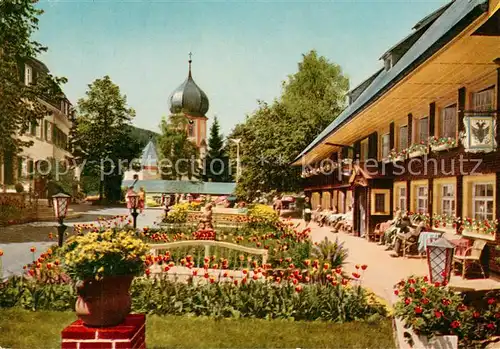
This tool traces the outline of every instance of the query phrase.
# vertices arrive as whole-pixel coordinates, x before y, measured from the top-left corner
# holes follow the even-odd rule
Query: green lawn
[[[218,321],[213,319],[203,318],[147,316],[147,348],[154,348],[394,348],[391,320],[385,320],[374,323],[358,323],[336,324],[313,322],[270,321],[247,319]],[[60,331],[75,319],[75,314],[68,312],[33,312],[17,309],[0,309],[0,347],[11,348],[60,348]]]

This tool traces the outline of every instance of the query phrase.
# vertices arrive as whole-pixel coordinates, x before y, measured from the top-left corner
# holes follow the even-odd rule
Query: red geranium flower
[[[460,322],[455,320],[455,322],[454,320],[451,324],[451,327],[455,329],[456,328],[460,327]]]
[[[427,276],[424,276],[423,279],[424,282],[428,282],[429,280]]]
[[[467,306],[466,306],[462,304],[458,306],[457,309],[462,312],[467,310]]]
[[[399,290],[394,290],[394,293],[396,296],[399,295]]]
[[[410,280],[409,278],[408,282],[411,284],[415,284],[416,282],[416,280],[411,278]]]
[[[491,305],[495,303],[495,299],[493,298],[488,298],[487,302],[488,302],[489,305]]]
[[[407,297],[404,301],[406,305],[407,305],[411,304],[412,300],[412,299]]]
[[[423,309],[419,306],[418,306],[414,308],[414,312],[417,314],[421,314],[423,311]]]
[[[443,313],[441,311],[437,310],[435,310],[434,313],[435,317],[439,319],[440,318],[442,317]]]
[[[494,330],[496,327],[497,326],[493,323],[490,323],[485,326],[490,330]]]
[[[415,293],[415,288],[411,287],[408,289],[409,293]]]
[[[439,287],[442,285],[438,282],[435,282],[434,285],[435,287]]]
[[[430,302],[428,298],[422,298],[421,301],[421,303],[425,305],[429,304],[429,302]]]
[[[473,315],[473,318],[479,318],[480,317],[480,313],[478,311],[474,311],[472,315]]]

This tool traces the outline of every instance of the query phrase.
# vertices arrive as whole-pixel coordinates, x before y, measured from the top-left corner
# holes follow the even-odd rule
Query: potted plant
[[[123,321],[130,311],[131,301],[129,290],[134,276],[143,275],[145,267],[144,261],[149,250],[148,246],[131,232],[112,230],[106,230],[101,232],[90,232],[84,235],[75,236],[69,239],[63,249],[64,261],[64,267],[67,273],[77,284],[77,290],[78,296],[75,308],[77,316],[88,326],[104,327],[117,325]]]
[[[428,145],[422,142],[421,143],[413,144],[408,148],[408,154],[409,158],[413,158],[415,157],[422,156],[428,153]]]
[[[431,150],[436,152],[441,151],[448,150],[457,146],[457,142],[455,138],[449,137],[438,137],[434,136],[429,138],[429,144],[431,148]]]
[[[488,236],[494,236],[496,232],[497,228],[498,222],[497,220],[485,220],[475,219],[468,217],[463,219],[461,229],[470,232],[477,234]]]

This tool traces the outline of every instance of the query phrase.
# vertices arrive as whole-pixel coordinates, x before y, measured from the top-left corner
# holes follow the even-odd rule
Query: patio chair
[[[368,241],[370,241],[379,242],[381,237],[387,229],[391,226],[392,222],[391,220],[388,221],[376,224],[375,229],[367,234]]]
[[[403,252],[403,257],[406,257],[407,252],[409,254],[411,249],[417,246],[420,234],[425,230],[426,224],[423,220],[414,228],[415,227],[409,227],[409,233],[405,234],[403,239],[402,240],[403,248],[402,246]]]
[[[462,278],[466,279],[465,278],[466,271],[467,269],[467,265],[478,264],[482,273],[484,279],[486,277],[481,261],[481,255],[486,245],[486,241],[484,240],[476,239],[471,247],[467,248],[464,254],[459,255],[455,255],[453,260],[454,264],[458,263],[462,265]]]

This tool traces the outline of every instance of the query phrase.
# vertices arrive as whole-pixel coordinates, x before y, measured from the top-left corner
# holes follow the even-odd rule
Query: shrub
[[[346,260],[348,255],[347,249],[343,247],[344,243],[339,241],[337,237],[335,242],[330,242],[326,236],[325,239],[312,247],[311,256],[319,260],[322,265],[325,263],[329,263],[332,268],[342,267]]]
[[[279,220],[279,218],[275,211],[269,206],[261,204],[256,204],[248,210],[249,222],[251,227],[267,227],[274,226]]]
[[[24,187],[22,183],[16,183],[15,188],[16,192],[19,193],[23,193],[24,191]]]

